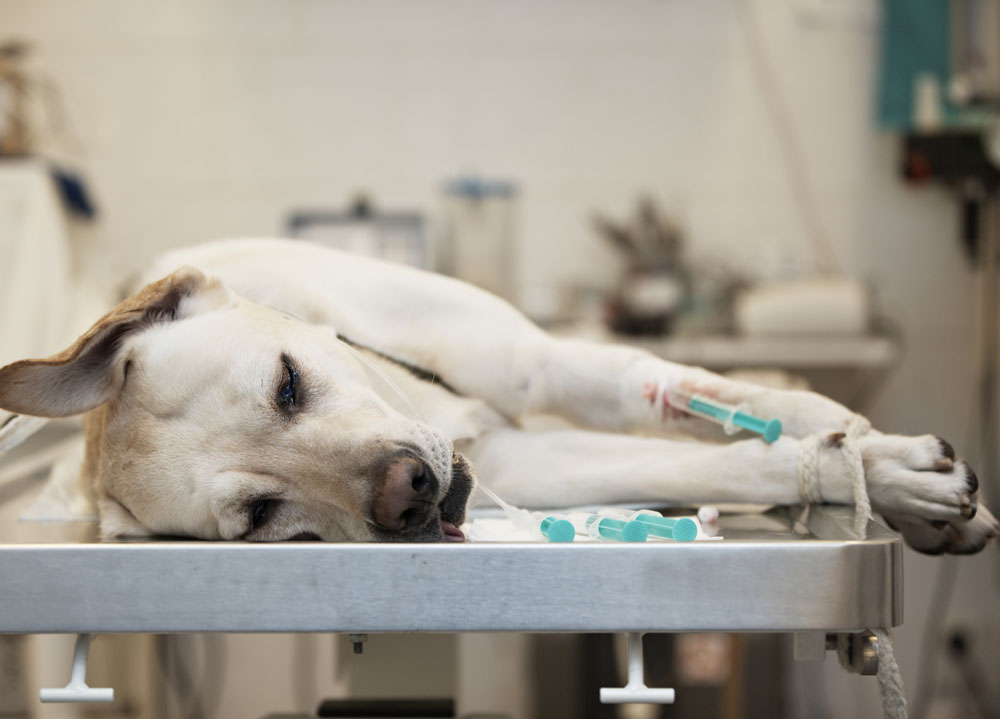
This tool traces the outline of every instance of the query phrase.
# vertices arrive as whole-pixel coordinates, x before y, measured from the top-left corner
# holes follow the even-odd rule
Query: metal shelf
[[[842,368],[854,369],[881,368],[890,366],[898,358],[898,347],[891,338],[880,335],[822,335],[758,336],[726,335],[679,335],[662,338],[647,338],[615,335],[600,327],[587,326],[566,328],[558,332],[560,336],[599,341],[623,343],[644,349],[655,355],[671,361],[714,369],[729,369],[735,367],[780,367],[792,370]]]

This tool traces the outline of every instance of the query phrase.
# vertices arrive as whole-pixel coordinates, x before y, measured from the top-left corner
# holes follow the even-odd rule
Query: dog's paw
[[[893,516],[906,516],[933,521],[959,521],[972,519],[977,513],[978,479],[966,462],[955,458],[954,451],[948,443],[932,435],[912,437],[871,433],[858,439],[863,460],[869,496],[873,507],[879,512]],[[827,441],[835,441],[837,435],[832,435]]]
[[[992,514],[978,503],[978,479],[967,463],[957,458],[950,444],[934,435],[910,437],[872,433],[858,439],[864,463],[869,496],[873,507],[901,532],[908,543],[917,550],[928,553],[969,553],[981,550],[986,542],[997,535],[1000,528]]]
[[[989,540],[1000,535],[1000,523],[984,506],[980,508],[975,518],[962,522],[933,522],[905,516],[882,515],[888,524],[902,535],[907,544],[916,550],[926,554],[935,555],[946,553],[953,554],[971,554],[981,551]]]

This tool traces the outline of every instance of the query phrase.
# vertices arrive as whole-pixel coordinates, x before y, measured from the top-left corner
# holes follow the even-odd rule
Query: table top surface
[[[207,542],[166,539],[152,541],[100,542],[94,522],[24,522],[17,517],[42,487],[41,473],[0,483],[0,633],[319,632],[505,631],[540,632],[857,630],[902,623],[902,544],[897,536],[876,522],[869,522],[866,540],[854,539],[852,507],[781,508],[721,515],[719,523],[722,541],[623,543],[482,542],[459,544],[274,543]]]

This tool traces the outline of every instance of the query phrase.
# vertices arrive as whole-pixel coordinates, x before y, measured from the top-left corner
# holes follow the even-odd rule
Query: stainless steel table
[[[852,540],[850,508],[814,507],[808,510],[782,509],[762,514],[723,515],[719,522],[724,541],[633,545],[604,543],[565,544],[505,543],[392,545],[303,543],[259,544],[182,541],[99,543],[93,523],[22,523],[5,511],[0,517],[0,633],[323,632],[449,632],[504,631],[528,632],[727,631],[850,631],[902,623],[902,555],[900,539],[873,521],[865,541]],[[26,487],[6,504],[16,507],[32,490]]]
[[[0,634],[78,634],[69,686],[42,690],[43,701],[110,701],[111,689],[91,689],[84,684],[90,638],[101,633],[241,632],[332,632],[359,635],[387,632],[629,632],[629,683],[623,688],[601,689],[602,702],[673,702],[674,691],[644,686],[641,633],[703,631],[794,632],[796,658],[823,659],[831,633],[848,633],[850,663],[864,674],[878,669],[876,640],[867,629],[902,623],[902,547],[898,537],[872,521],[864,541],[853,540],[851,507],[780,508],[763,513],[724,514],[719,521],[723,541],[632,544],[606,543],[337,544],[313,543],[258,544],[185,541],[100,542],[93,522],[47,523],[17,521],[18,514],[41,489],[43,475],[24,446],[0,465]],[[27,469],[11,477],[11,458]]]

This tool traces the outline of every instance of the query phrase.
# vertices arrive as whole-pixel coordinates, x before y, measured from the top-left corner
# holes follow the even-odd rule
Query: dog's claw
[[[969,489],[969,494],[974,494],[978,491],[979,485],[978,479],[975,473],[971,468],[967,467],[968,474],[967,477],[967,482]]]
[[[942,455],[946,458],[953,461],[955,460],[956,456],[954,449],[951,444],[942,438],[941,437],[937,437],[938,442],[940,443]]]

